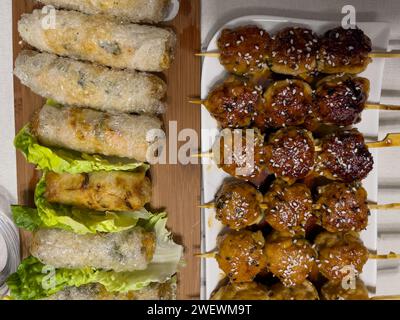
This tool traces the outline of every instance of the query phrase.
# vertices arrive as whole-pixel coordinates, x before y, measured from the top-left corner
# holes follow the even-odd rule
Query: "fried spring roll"
[[[57,203],[87,208],[99,211],[128,211],[137,210],[143,208],[145,204],[150,202],[152,192],[150,179],[145,176],[145,172],[128,172],[114,171],[112,172],[98,172],[79,174],[59,174],[52,172],[47,173],[45,177],[46,187],[45,198],[51,203]]]
[[[80,287],[69,287],[43,300],[176,300],[176,285],[170,282],[168,282],[163,284],[155,283],[137,291],[133,291],[126,293],[109,293],[101,284],[94,284],[84,285]]]
[[[134,22],[158,23],[165,19],[170,5],[170,0],[121,0],[117,1],[113,0],[38,0],[47,5],[52,5],[57,7],[75,10],[90,14],[102,14],[120,17],[120,18]]]
[[[107,113],[74,107],[60,107],[45,105],[34,117],[31,123],[31,131],[43,145],[50,147],[57,147],[75,150],[81,152],[91,154],[102,154],[108,156],[124,157],[138,161],[145,162],[148,149],[155,141],[148,141],[152,139],[151,129],[161,129],[161,122],[158,118],[145,115],[135,116],[137,115],[119,114],[112,115]]]
[[[161,101],[166,95],[166,83],[155,75],[133,71],[112,70],[108,68],[89,63],[81,62],[72,59],[62,58],[52,54],[25,50],[16,58],[14,74],[20,79],[22,83],[30,88],[37,94],[54,100],[66,105],[86,107],[108,112],[143,113],[163,113],[165,109],[165,103]]]
[[[154,232],[147,232],[143,229],[139,227],[117,233],[97,234],[80,235],[67,231],[59,229],[41,229],[34,233],[31,246],[31,254],[38,259],[44,264],[53,266],[56,268],[78,269],[90,267],[105,270],[112,270],[118,272],[129,272],[139,270],[145,270],[152,259],[155,249],[156,241]]]
[[[173,53],[176,42],[176,35],[170,30],[155,27],[132,24],[124,24],[114,19],[96,15],[92,16],[77,12],[60,10],[56,11],[56,22],[54,27],[44,28],[42,24],[44,17],[40,10],[36,10],[31,14],[24,14],[18,24],[18,30],[23,40],[42,51],[45,51],[63,56],[67,56],[78,59],[91,61],[112,67],[134,69],[142,71],[151,71],[156,72],[165,70],[169,68],[173,59]]]

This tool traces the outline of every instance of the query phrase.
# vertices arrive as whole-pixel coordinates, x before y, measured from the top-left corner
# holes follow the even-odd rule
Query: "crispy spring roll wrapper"
[[[74,11],[56,10],[55,28],[43,28],[42,22],[45,17],[39,9],[30,14],[23,14],[18,24],[18,30],[23,40],[40,50],[63,56],[67,56],[81,60],[86,60],[112,67],[134,69],[142,71],[158,72],[168,69],[172,63],[176,41],[176,35],[170,30],[156,27],[133,24],[125,24],[115,19],[99,15],[88,15]]]
[[[43,300],[176,300],[176,284],[169,282],[167,282],[162,284],[156,283],[150,285],[140,290],[126,293],[110,293],[100,284],[94,284],[84,285],[80,287],[69,287]]]
[[[87,208],[99,211],[131,211],[138,210],[151,201],[152,189],[150,179],[146,177],[144,171],[132,172],[117,171],[107,172],[99,172],[76,174],[59,174],[52,172],[46,173],[45,179],[46,187],[45,198],[51,203],[57,203]]]
[[[25,50],[16,59],[14,72],[24,85],[30,88],[38,95],[52,99],[66,105],[86,107],[108,112],[141,113],[158,114],[165,112],[165,103],[161,101],[166,95],[166,83],[155,75],[133,71],[114,70],[94,64],[61,57],[51,54]]]
[[[67,231],[59,229],[40,229],[34,233],[31,246],[31,254],[38,259],[44,264],[53,266],[57,268],[80,269],[90,267],[105,270],[112,270],[118,272],[129,272],[139,270],[145,270],[152,259],[155,250],[156,242],[155,233],[146,231],[138,226],[129,230],[116,233],[96,234],[80,235]]]
[[[148,149],[155,141],[151,141],[153,136],[150,131],[154,129],[161,129],[162,124],[160,120],[156,117],[144,115],[110,114],[94,110],[74,107],[61,107],[46,105],[32,118],[30,130],[37,138],[40,143],[49,147],[57,147],[69,149],[90,154],[100,154],[108,156],[115,156],[124,158],[134,159],[141,162],[145,162]]]
[[[170,0],[121,0],[117,1],[113,0],[38,0],[47,5],[52,5],[56,7],[75,10],[90,14],[101,14],[115,16],[133,22],[137,22],[158,23],[165,19],[170,5]]]

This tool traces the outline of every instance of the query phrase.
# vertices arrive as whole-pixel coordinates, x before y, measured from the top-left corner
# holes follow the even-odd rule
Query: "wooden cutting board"
[[[179,273],[178,299],[198,299],[200,295],[200,261],[193,255],[200,251],[200,211],[198,207],[201,198],[200,187],[201,169],[199,165],[159,165],[153,167],[151,171],[153,183],[153,193],[152,208],[166,208],[169,214],[169,226],[175,236],[176,241],[184,245],[186,266]],[[181,6],[179,14],[173,22],[166,25],[172,27],[177,33],[179,40],[175,62],[172,67],[165,75],[168,85],[168,98],[169,108],[163,119],[167,130],[169,121],[177,121],[178,129],[191,128],[200,133],[200,109],[192,106],[187,103],[189,96],[200,96],[200,59],[194,57],[194,53],[200,50],[200,0],[180,0]],[[16,128],[18,132],[30,119],[35,110],[43,105],[44,99],[34,94],[27,88],[20,84],[19,80],[14,78],[15,114]],[[18,191],[19,203],[25,205],[33,205],[33,192],[40,174],[25,159],[21,154],[17,152]],[[22,13],[30,13],[36,6],[32,0],[13,0],[14,60],[22,48],[21,40],[17,31],[17,22]],[[24,256],[29,255],[30,234],[22,231],[22,247]]]

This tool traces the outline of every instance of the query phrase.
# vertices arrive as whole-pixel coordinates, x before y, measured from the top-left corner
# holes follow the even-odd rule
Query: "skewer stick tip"
[[[215,208],[215,204],[213,203],[206,203],[208,204],[199,205],[198,207],[202,209],[213,209]]]
[[[209,252],[207,253],[203,253],[195,254],[195,257],[199,258],[212,259],[216,257],[217,253],[218,252]]]
[[[220,54],[217,52],[202,52],[198,53],[195,53],[195,56],[200,57],[218,58],[220,57]]]

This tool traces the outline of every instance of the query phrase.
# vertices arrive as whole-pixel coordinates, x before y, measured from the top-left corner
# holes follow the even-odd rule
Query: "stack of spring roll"
[[[30,257],[24,260],[16,273],[7,280],[12,299],[102,300],[173,299],[175,295],[175,275],[181,262],[182,247],[174,243],[166,227],[166,213],[152,214],[144,208],[151,201],[151,183],[146,173],[149,168],[146,162],[148,152],[157,141],[148,134],[152,129],[161,130],[162,124],[157,116],[165,110],[166,83],[155,75],[148,73],[166,70],[172,63],[176,37],[169,29],[133,24],[137,22],[156,23],[164,19],[170,4],[168,0],[135,0],[113,1],[42,0],[43,4],[57,6],[55,28],[44,28],[42,10],[21,16],[18,26],[19,33],[24,41],[40,51],[25,50],[19,55],[15,64],[15,74],[23,84],[48,100],[16,137],[15,145],[28,160],[44,173],[35,190],[35,209],[21,206],[12,207],[17,226],[33,232]]]

